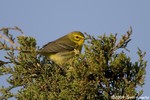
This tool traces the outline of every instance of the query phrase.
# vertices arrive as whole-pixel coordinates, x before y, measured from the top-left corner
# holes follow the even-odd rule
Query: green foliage
[[[142,60],[145,55],[139,48],[137,53],[139,57],[138,61],[134,62],[131,62],[131,58],[125,53],[126,49],[128,52],[127,45],[131,39],[129,38],[132,32],[131,28],[126,34],[123,35],[121,39],[117,42],[117,34],[111,34],[108,36],[104,35],[97,38],[86,34],[87,42],[84,46],[84,53],[78,57],[74,57],[73,61],[69,64],[65,66],[58,66],[53,62],[42,56],[37,54],[36,40],[32,37],[27,37],[22,35],[15,38],[10,34],[8,30],[14,30],[19,31],[23,34],[23,32],[17,27],[13,28],[3,28],[0,30],[7,38],[7,39],[0,35],[0,37],[6,41],[0,41],[0,49],[8,53],[5,57],[6,61],[0,61],[0,74],[1,76],[9,74],[11,76],[6,81],[11,85],[8,87],[0,87],[0,95],[1,93],[0,99],[7,99],[11,97],[14,97],[19,100],[37,100],[37,98],[40,100],[107,100],[112,99],[113,96],[131,96],[135,97],[134,99],[142,94],[142,90],[137,92],[136,87],[144,85],[145,71],[147,61]],[[11,90],[18,87],[21,87],[16,94],[12,93]],[[11,44],[10,46],[5,42],[9,42]],[[15,43],[15,39],[17,39],[17,44]]]

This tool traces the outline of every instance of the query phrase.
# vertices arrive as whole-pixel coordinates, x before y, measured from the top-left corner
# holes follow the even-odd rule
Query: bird
[[[68,34],[57,39],[46,44],[40,49],[39,48],[38,53],[47,57],[58,65],[61,66],[62,66],[68,63],[70,60],[71,59],[76,55],[79,55],[80,54],[84,43],[85,37],[83,33],[79,31],[73,31],[69,33]]]

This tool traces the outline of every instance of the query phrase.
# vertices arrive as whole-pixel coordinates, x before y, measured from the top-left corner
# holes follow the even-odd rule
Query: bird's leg
[[[79,50],[75,49],[74,50],[75,55],[79,55],[80,54]]]

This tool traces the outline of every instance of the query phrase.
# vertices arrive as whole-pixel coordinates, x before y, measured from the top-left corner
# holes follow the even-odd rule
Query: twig
[[[11,27],[5,28],[0,29],[0,31],[9,30],[16,30],[20,32],[23,36],[25,36],[23,32],[19,27],[15,26],[14,28],[9,28]]]
[[[5,62],[0,60],[0,66],[6,64],[7,64],[12,62]]]
[[[0,38],[1,38],[10,43],[11,45],[16,46],[17,46],[11,39],[7,38],[4,36],[0,34]]]
[[[5,28],[1,28],[0,31],[2,31],[4,35],[4,36],[0,34],[0,38],[1,38],[5,41],[9,42],[11,45],[16,47],[17,46],[14,42],[12,38],[11,38],[9,34],[9,30],[14,30],[18,31],[24,36],[25,36],[22,30],[16,26],[13,28],[9,28],[11,27]]]

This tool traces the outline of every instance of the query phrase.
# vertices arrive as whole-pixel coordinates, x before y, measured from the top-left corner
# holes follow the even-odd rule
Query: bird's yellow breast
[[[61,65],[63,64],[64,58],[58,54],[53,54],[55,55],[50,55],[49,58],[56,63],[56,64]]]
[[[68,63],[70,59],[75,56],[75,52],[74,51],[71,51],[67,52],[62,52],[50,55],[49,54],[49,58],[57,64],[61,66],[67,63],[67,61]]]

